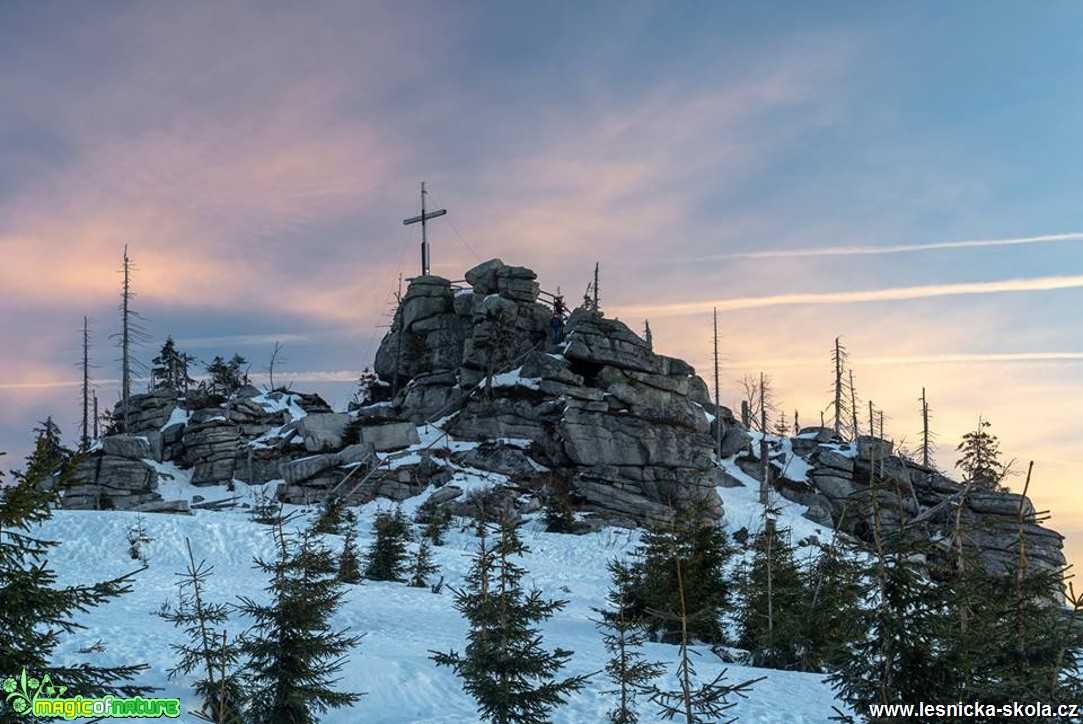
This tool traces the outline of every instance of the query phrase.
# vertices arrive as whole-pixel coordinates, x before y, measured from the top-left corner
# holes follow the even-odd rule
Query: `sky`
[[[10,1],[0,4],[0,443],[9,469],[21,465],[35,422],[51,414],[72,442],[78,435],[82,319],[90,318],[94,383],[104,404],[117,398],[120,264],[125,244],[135,264],[133,301],[148,339],[137,354],[146,363],[168,335],[201,360],[240,352],[262,373],[277,340],[283,346],[275,374],[343,405],[361,368],[371,364],[398,280],[419,273],[418,229],[400,223],[418,212],[418,181],[427,181],[431,202],[450,212],[431,225],[432,272],[454,279],[493,256],[537,270],[543,288],[579,298],[600,261],[602,309],[638,330],[649,318],[656,350],[687,359],[711,379],[712,308],[720,311],[723,402],[736,406],[743,375],[767,372],[781,407],[811,424],[829,404],[833,339],[847,346],[859,398],[886,412],[885,435],[910,448],[916,445],[922,387],[930,400],[939,466],[952,470],[958,441],[982,416],[1020,469],[1035,460],[1031,495],[1064,534],[1073,559],[1083,552],[1083,491],[1075,479],[1083,450],[1083,320],[1083,144],[1083,65],[1077,61],[1083,9],[1078,3],[644,2],[559,3],[313,2],[80,3]]]

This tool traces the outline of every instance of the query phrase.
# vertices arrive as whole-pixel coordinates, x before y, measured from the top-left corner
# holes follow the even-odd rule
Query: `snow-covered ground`
[[[97,659],[104,664],[147,662],[151,668],[138,682],[162,688],[158,696],[179,697],[184,708],[196,705],[190,680],[168,681],[165,671],[176,663],[170,644],[182,641],[179,631],[155,615],[164,601],[176,602],[178,574],[185,570],[185,537],[189,538],[196,555],[215,566],[207,591],[212,600],[233,601],[239,594],[262,599],[266,578],[251,564],[255,556],[274,558],[269,528],[249,520],[245,511],[197,511],[191,516],[156,514],[141,516],[151,542],[144,547],[150,568],[138,575],[135,591],[79,619],[89,628],[65,638],[57,656],[65,662],[86,661],[87,655],[75,652],[101,639],[107,648]],[[346,603],[334,624],[366,634],[342,671],[341,689],[366,693],[354,708],[329,712],[322,720],[329,723],[478,722],[473,700],[462,691],[459,680],[448,668],[437,668],[429,658],[431,651],[463,650],[466,626],[453,606],[453,596],[446,586],[441,594],[400,584],[369,582],[349,587]],[[544,533],[538,520],[529,520],[522,535],[531,552],[520,562],[528,571],[527,583],[568,602],[567,607],[542,626],[547,646],[574,650],[567,674],[587,674],[602,670],[606,659],[592,608],[603,607],[608,581],[606,562],[626,556],[638,541],[638,533],[615,528],[581,536]],[[137,523],[138,514],[114,511],[58,511],[40,532],[47,538],[62,541],[49,558],[64,583],[89,582],[139,567],[129,556],[125,530]],[[823,676],[756,669],[721,662],[708,648],[697,648],[696,666],[700,677],[710,679],[725,667],[731,682],[764,677],[731,712],[743,722],[827,722],[838,704]],[[600,673],[552,715],[555,723],[601,724],[613,703],[610,682]],[[476,538],[468,528],[454,528],[434,554],[444,580],[453,586],[462,582]],[[727,508],[727,525],[733,529],[759,527],[757,489],[750,479],[744,488],[719,489]],[[803,508],[787,503],[783,508],[784,524],[794,527],[793,540],[830,533],[799,516]],[[171,467],[170,493],[180,497],[198,493],[209,499],[228,497],[224,490],[189,487],[185,472]],[[667,664],[666,686],[675,686],[676,646],[648,643],[645,655]],[[391,508],[385,500],[358,509],[359,545],[363,551],[371,539],[371,523],[377,510]],[[640,706],[643,722],[661,721],[645,700]],[[229,631],[241,632],[248,622],[236,618]],[[341,547],[341,537],[328,536],[330,546]],[[403,506],[409,514],[416,508],[417,499]],[[730,474],[745,478],[734,466]]]

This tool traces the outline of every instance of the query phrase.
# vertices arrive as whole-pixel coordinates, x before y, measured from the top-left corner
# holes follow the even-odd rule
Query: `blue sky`
[[[51,413],[75,436],[80,320],[91,317],[101,398],[114,397],[117,270],[125,243],[138,265],[135,286],[150,340],[144,358],[170,333],[201,359],[240,351],[262,369],[276,338],[285,344],[285,374],[340,401],[349,395],[349,379],[371,361],[390,291],[416,268],[416,232],[400,223],[415,212],[420,179],[451,214],[433,228],[433,271],[453,278],[490,256],[537,269],[544,287],[579,295],[597,259],[603,265],[603,306],[637,328],[649,317],[657,345],[708,369],[711,306],[722,309],[727,400],[736,401],[736,379],[762,370],[772,374],[782,403],[812,421],[827,402],[830,342],[840,334],[850,349],[860,395],[887,410],[890,435],[912,444],[918,425],[915,399],[928,387],[941,437],[940,463],[951,468],[955,441],[985,413],[1009,456],[1037,460],[1035,496],[1060,528],[1083,539],[1083,499],[1071,484],[1083,446],[1076,401],[1083,399],[1081,179],[1082,64],[1077,59],[1083,7],[1075,3],[443,3],[275,3],[99,4],[10,2],[0,5],[0,251],[0,448],[22,457],[33,422]],[[953,242],[1051,237],[1029,243],[966,245]]]

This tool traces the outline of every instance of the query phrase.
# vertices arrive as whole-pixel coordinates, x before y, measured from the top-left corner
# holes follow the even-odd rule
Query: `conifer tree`
[[[537,625],[563,608],[566,601],[544,599],[538,590],[524,591],[521,580],[527,571],[510,560],[527,552],[511,524],[504,522],[500,528],[500,539],[489,548],[484,524],[479,524],[480,541],[463,590],[455,591],[455,606],[469,623],[468,642],[464,652],[432,652],[432,658],[438,666],[448,666],[463,680],[463,689],[475,699],[481,719],[492,724],[541,724],[549,721],[549,712],[564,701],[566,695],[582,688],[585,677],[556,678],[573,652],[560,649],[545,650]]]
[[[728,698],[734,694],[744,696],[746,691],[760,679],[750,680],[734,685],[724,683],[727,671],[723,669],[711,682],[700,683],[691,660],[689,648],[690,638],[689,624],[691,613],[686,595],[681,554],[679,550],[673,557],[679,608],[669,615],[679,626],[679,661],[677,673],[680,688],[668,690],[655,686],[651,690],[651,701],[658,705],[660,714],[663,719],[669,720],[682,715],[686,724],[707,724],[708,719],[721,716],[736,703]]]
[[[375,537],[367,552],[364,576],[370,580],[387,581],[402,581],[405,574],[408,555],[407,545],[411,538],[410,522],[399,507],[394,513],[382,512],[377,513],[373,525]]]
[[[362,579],[360,568],[360,558],[356,544],[356,534],[353,526],[346,529],[342,551],[338,560],[337,575],[338,579],[344,583],[359,583]]]
[[[356,522],[356,518],[346,506],[345,498],[338,495],[328,495],[324,500],[321,506],[316,520],[313,525],[314,532],[322,534],[333,534],[338,535],[343,534],[344,529],[353,527]]]
[[[804,572],[805,587],[808,592],[807,619],[817,623],[806,631],[807,647],[803,653],[800,669],[813,672],[825,672],[834,669],[837,662],[843,658],[854,639],[864,633],[858,613],[865,590],[862,585],[862,573],[860,559],[838,545],[837,538],[828,544],[818,546],[819,550]]]
[[[1008,473],[1009,466],[1004,465],[1000,459],[998,438],[985,430],[991,426],[989,422],[979,417],[977,429],[965,434],[957,449],[961,456],[956,466],[962,470],[967,480],[980,490],[997,490]]]
[[[40,462],[52,472],[48,479],[41,481],[47,485],[51,484],[49,480],[67,467],[73,458],[74,452],[63,444],[61,431],[50,415],[32,430],[36,434],[35,441],[35,449],[28,461],[40,456]]]
[[[215,356],[211,362],[206,365],[206,370],[210,378],[209,390],[213,393],[229,396],[248,383],[248,361],[239,354],[235,354],[227,363],[221,356]]]
[[[1083,622],[1079,618],[1083,602],[1071,592],[1069,612],[1063,605],[1065,570],[1034,566],[1028,559],[1027,528],[1041,520],[1025,502],[1033,468],[1031,462],[1017,512],[1017,536],[1014,559],[1002,570],[988,571],[974,560],[977,556],[971,551],[967,565],[955,565],[953,610],[963,624],[953,629],[949,643],[957,652],[957,658],[971,674],[966,693],[993,704],[1009,704],[1015,701],[1048,701],[1058,703],[1075,703],[1083,692],[1080,679],[1080,653],[1083,649]]]
[[[151,372],[153,389],[158,390],[167,390],[179,394],[185,394],[194,381],[189,375],[189,366],[196,360],[193,356],[177,350],[173,337],[169,336],[157,356],[153,358]]]
[[[607,692],[618,696],[617,705],[607,713],[609,724],[636,724],[640,718],[635,706],[637,694],[650,691],[651,682],[663,673],[664,667],[659,663],[646,661],[640,649],[646,640],[646,633],[640,622],[632,618],[627,599],[632,573],[626,564],[615,561],[608,564],[612,583],[607,599],[610,608],[596,611],[601,617],[596,626],[603,632],[603,643],[609,656],[605,669],[606,674],[617,688]]]
[[[151,538],[146,529],[143,518],[141,514],[137,514],[137,521],[126,529],[126,537],[129,544],[129,554],[132,559],[140,561],[144,566],[148,566],[149,558],[144,546],[153,542],[153,538]]]
[[[373,393],[373,389],[379,382],[379,377],[370,367],[365,367],[362,371],[358,379],[358,386],[353,395],[353,402],[360,406],[364,406],[368,404],[372,401]]]
[[[725,638],[720,619],[730,600],[731,584],[724,566],[734,553],[725,533],[703,509],[693,506],[680,510],[669,525],[651,527],[644,535],[630,565],[632,581],[629,587],[629,607],[634,616],[644,618],[651,637],[669,641],[676,637],[672,616],[680,607],[675,561],[681,558],[684,581],[683,586],[689,615],[688,630],[690,636],[708,643],[723,643]]]
[[[250,511],[250,519],[254,522],[266,525],[276,525],[284,522],[286,517],[283,513],[283,507],[281,502],[268,495],[265,488],[261,487],[255,494],[255,499]]]
[[[276,560],[268,562],[257,557],[256,566],[271,577],[267,589],[271,599],[269,603],[259,603],[247,597],[240,597],[239,610],[254,620],[254,626],[242,636],[241,650],[246,656],[246,688],[250,701],[247,713],[251,721],[314,724],[320,720],[319,714],[356,703],[362,695],[334,690],[337,674],[343,667],[347,654],[360,642],[361,636],[331,629],[330,619],[340,607],[345,590],[336,577],[331,552],[308,530],[295,539],[288,539],[280,523],[272,529],[278,553]]]
[[[740,587],[739,633],[738,646],[752,652],[752,663],[756,666],[781,669],[801,669],[806,660],[812,643],[810,639],[815,626],[809,626],[811,593],[807,588],[788,538],[788,531],[768,524],[755,538],[752,545],[752,555],[747,573]]]
[[[429,540],[433,546],[441,546],[445,543],[443,537],[450,527],[452,516],[451,512],[446,508],[427,501],[419,507],[415,516],[415,521],[424,526],[421,533],[422,538]]]
[[[36,685],[32,688],[66,686],[69,696],[101,696],[107,693],[125,696],[146,695],[148,688],[131,684],[130,679],[146,670],[146,665],[97,666],[86,663],[53,666],[53,654],[64,638],[85,627],[75,619],[90,610],[130,591],[137,570],[99,583],[57,586],[57,573],[49,565],[48,554],[58,543],[38,537],[32,532],[35,527],[50,519],[52,507],[70,482],[77,458],[58,468],[44,438],[40,438],[23,472],[15,474],[14,484],[0,485],[0,587],[0,682],[9,678],[21,679],[23,669]],[[9,696],[7,706],[0,710],[0,722],[24,721],[20,709]]]
[[[945,588],[936,586],[922,562],[938,555],[938,549],[929,538],[907,535],[905,529],[892,530],[885,526],[880,504],[882,489],[873,477],[871,482],[872,554],[864,578],[866,586],[861,599],[867,602],[858,614],[859,635],[839,660],[829,679],[842,699],[857,711],[866,710],[870,704],[910,703],[921,701],[953,701],[966,673],[958,668],[953,652],[943,645],[944,628],[950,624]]]
[[[409,585],[413,587],[427,587],[428,583],[427,578],[438,571],[439,567],[433,562],[431,546],[427,539],[422,539],[417,550],[410,569],[411,575]]]
[[[179,658],[176,666],[168,671],[169,678],[174,680],[196,671],[199,676],[194,687],[203,702],[201,710],[192,713],[196,718],[216,724],[242,724],[244,720],[241,711],[242,693],[236,668],[239,656],[236,645],[230,641],[226,629],[230,608],[228,604],[211,602],[206,599],[204,588],[214,569],[203,561],[195,562],[190,541],[186,538],[188,557],[187,569],[178,583],[180,598],[177,607],[166,607],[160,615],[175,626],[182,629],[187,639],[186,643],[170,645]]]
[[[543,519],[546,532],[567,533],[575,533],[580,531],[580,526],[575,519],[566,481],[551,477],[544,499]]]

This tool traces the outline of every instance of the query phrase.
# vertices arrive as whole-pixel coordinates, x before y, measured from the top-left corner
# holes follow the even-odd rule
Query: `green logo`
[[[122,698],[107,696],[102,698],[62,697],[68,688],[53,682],[47,674],[40,679],[27,676],[25,668],[18,679],[11,677],[3,681],[5,700],[17,714],[40,717],[72,719],[108,716],[114,718],[178,718],[180,714],[180,701],[175,698],[146,698],[142,697]]]

